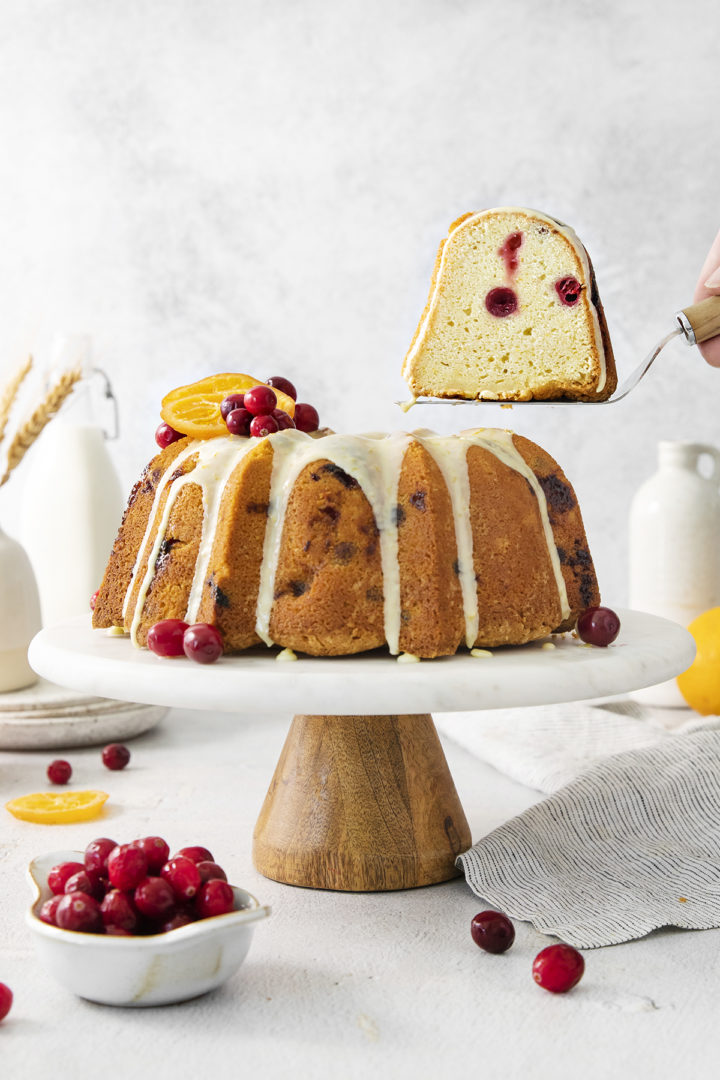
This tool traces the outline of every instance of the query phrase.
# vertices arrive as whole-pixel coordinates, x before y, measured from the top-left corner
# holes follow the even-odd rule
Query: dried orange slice
[[[177,431],[192,438],[205,439],[228,434],[228,430],[220,411],[221,401],[231,393],[243,393],[255,386],[264,385],[261,381],[247,374],[235,373],[225,373],[214,375],[189,385],[174,389],[162,399],[161,418]],[[296,404],[291,397],[273,388],[277,401],[277,407],[293,417]]]
[[[5,804],[8,811],[15,817],[22,820],[43,824],[62,824],[88,820],[97,817],[101,812],[104,804],[109,797],[107,793],[97,790],[35,793],[18,797]]]

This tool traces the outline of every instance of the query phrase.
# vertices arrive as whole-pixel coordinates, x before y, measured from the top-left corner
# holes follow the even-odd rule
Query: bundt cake
[[[520,644],[573,626],[580,611],[600,601],[594,570],[574,490],[554,460],[534,443],[504,430],[482,429],[444,437],[425,431],[387,435],[314,435],[286,429],[261,439],[226,435],[207,439],[177,439],[155,457],[134,487],[95,603],[94,627],[123,626],[137,645],[145,645],[149,627],[164,618],[210,623],[219,629],[227,653],[263,642],[318,656],[345,655],[387,646],[390,652],[432,657],[453,654],[460,647]]]
[[[591,262],[584,247],[572,229],[544,214],[524,208],[501,208],[466,214],[453,223],[438,252],[428,301],[403,366],[403,374],[414,396],[512,401],[548,399],[606,400],[617,386],[613,354]]]

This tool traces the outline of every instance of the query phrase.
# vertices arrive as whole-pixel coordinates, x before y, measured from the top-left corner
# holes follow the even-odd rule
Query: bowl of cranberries
[[[186,847],[171,855],[169,845],[160,837],[145,837],[123,845],[103,836],[90,842],[84,851],[57,851],[34,858],[29,867],[29,876],[36,896],[25,920],[33,932],[38,953],[52,975],[69,990],[86,999],[104,1004],[123,1006],[164,1005],[193,998],[218,987],[237,971],[247,954],[256,923],[271,913],[245,890],[228,884],[223,870],[205,847]]]

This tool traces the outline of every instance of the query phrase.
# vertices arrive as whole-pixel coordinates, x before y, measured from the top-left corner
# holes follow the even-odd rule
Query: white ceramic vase
[[[38,677],[28,664],[27,651],[31,640],[41,627],[40,605],[37,586],[30,561],[23,547],[0,529],[0,692],[16,690],[33,685]]]

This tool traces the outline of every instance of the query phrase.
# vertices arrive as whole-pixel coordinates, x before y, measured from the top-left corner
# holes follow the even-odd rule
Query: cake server
[[[713,295],[680,311],[675,314],[676,326],[663,337],[645,358],[618,387],[611,397],[603,401],[547,400],[517,401],[500,401],[489,399],[441,398],[420,397],[410,402],[396,402],[406,411],[415,404],[459,405],[497,404],[513,408],[526,405],[604,405],[617,403],[629,395],[643,378],[665,346],[674,338],[682,336],[688,345],[700,344],[720,334],[720,295]]]

